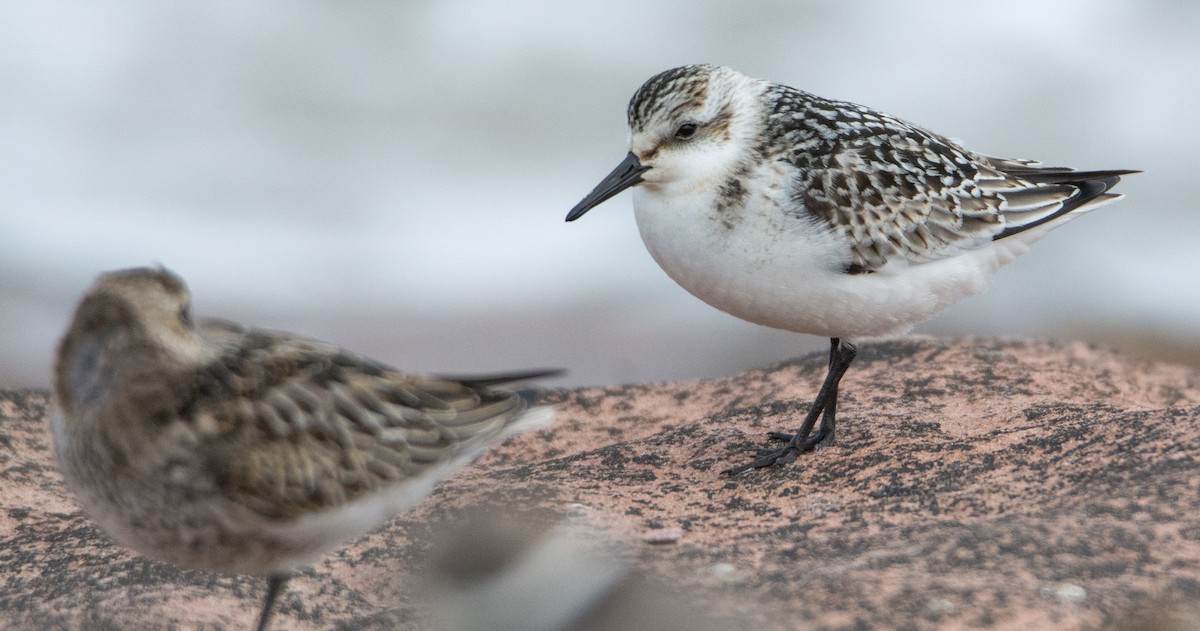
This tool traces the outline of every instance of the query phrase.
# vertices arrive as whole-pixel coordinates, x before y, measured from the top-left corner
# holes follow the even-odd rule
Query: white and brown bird
[[[289,573],[417,503],[440,481],[487,447],[513,433],[550,423],[553,410],[532,405],[534,394],[493,388],[497,384],[551,375],[554,371],[528,372],[463,380],[402,372],[328,344],[285,333],[245,328],[223,320],[192,320],[189,294],[182,279],[163,268],[138,268],[103,274],[83,297],[58,351],[54,377],[56,407],[52,423],[57,458],[67,483],[86,512],[115,540],[145,555],[185,567],[270,577],[257,628],[266,629],[274,603]]]
[[[795,433],[770,433],[783,446],[764,450],[752,462],[725,470],[730,474],[788,462],[834,437],[838,383],[854,358],[858,339],[902,333],[964,297],[982,291],[991,275],[1051,230],[1121,196],[1109,192],[1129,170],[1082,171],[978,154],[943,136],[860,105],[831,100],[714,65],[692,65],[667,70],[649,79],[636,92],[628,105],[629,151],[624,161],[566,215],[570,222],[624,189],[633,187],[633,204],[641,238],[656,261],[681,286],[710,305],[756,324],[831,338],[828,373],[806,417]]]

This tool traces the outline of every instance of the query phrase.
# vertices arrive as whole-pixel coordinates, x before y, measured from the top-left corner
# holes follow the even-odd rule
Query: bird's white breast
[[[776,167],[767,163],[749,178],[743,206],[721,210],[717,185],[665,192],[648,185],[634,189],[635,214],[643,241],[658,264],[685,289],[711,305],[740,318],[765,326],[829,337],[858,338],[901,333],[967,295],[983,290],[992,272],[1022,252],[1046,231],[1041,229],[1023,239],[1007,239],[936,261],[913,264],[899,260],[878,273],[846,274],[850,246],[801,208],[783,209],[795,203],[786,187],[770,184],[788,180]]]

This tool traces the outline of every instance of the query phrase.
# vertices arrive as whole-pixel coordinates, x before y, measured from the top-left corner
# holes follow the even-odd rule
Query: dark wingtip
[[[1142,170],[1122,169],[1087,171],[1076,171],[1068,168],[1054,167],[1048,168],[1029,167],[1025,168],[1006,168],[1002,169],[1005,174],[1038,184],[1057,184],[1061,183],[1077,185],[1084,181],[1114,178],[1118,181],[1121,176],[1142,173]]]
[[[517,382],[558,377],[566,374],[566,369],[551,368],[549,369],[530,369],[532,370],[479,375],[456,376],[452,375],[440,375],[441,378],[459,382],[472,387],[486,387]]]
[[[1122,176],[1139,173],[1143,171],[1125,169],[1082,172],[1056,168],[1046,169],[1029,168],[1031,169],[1006,169],[1005,173],[1038,184],[1067,184],[1078,188],[1078,193],[1064,203],[1061,209],[1034,222],[1004,229],[992,238],[998,240],[1017,234],[1046,223],[1077,210],[1091,202],[1119,196],[1107,193],[1118,184]]]

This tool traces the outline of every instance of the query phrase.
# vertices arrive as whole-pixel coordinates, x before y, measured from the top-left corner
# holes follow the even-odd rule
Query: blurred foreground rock
[[[527,544],[489,543],[488,536],[451,534],[482,505],[496,506],[510,532],[513,519],[528,519],[527,539],[569,531],[605,550],[548,571],[621,578],[580,590],[555,590],[513,609],[578,606],[577,629],[630,629],[628,615],[658,629],[677,619],[687,629],[698,617],[717,628],[790,629],[1043,629],[1200,629],[1200,403],[1200,370],[1138,362],[1083,345],[1012,341],[907,339],[863,346],[841,386],[838,442],[781,469],[750,472],[731,480],[717,474],[764,444],[766,431],[794,429],[824,375],[825,356],[816,355],[723,379],[554,391],[560,420],[545,432],[515,438],[442,486],[416,510],[335,553],[288,584],[275,623],[277,629],[430,629],[454,591],[430,595],[430,576],[496,576],[495,567],[516,562],[496,550],[524,549]],[[0,392],[0,629],[250,629],[265,588],[265,580],[181,570],[147,560],[109,542],[67,497],[51,453],[44,392]],[[622,607],[607,627],[602,603]]]

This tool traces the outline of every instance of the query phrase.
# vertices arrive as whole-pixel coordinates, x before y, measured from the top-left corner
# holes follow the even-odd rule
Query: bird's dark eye
[[[698,125],[694,123],[682,123],[673,136],[678,139],[685,140],[693,137],[698,129]]]
[[[185,305],[180,308],[178,316],[182,323],[188,326],[192,326],[192,318],[190,309],[190,305]]]

